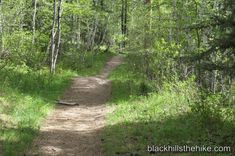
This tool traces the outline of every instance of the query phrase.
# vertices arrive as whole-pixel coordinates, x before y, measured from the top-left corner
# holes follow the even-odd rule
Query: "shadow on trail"
[[[122,63],[122,56],[116,56],[111,59],[107,63],[100,75],[88,77],[74,77],[71,85],[65,92],[62,98],[60,99],[61,103],[70,105],[71,106],[63,105],[58,105],[53,112],[48,116],[40,130],[39,136],[33,144],[33,148],[28,151],[27,155],[35,155],[34,153],[48,156],[52,155],[71,156],[69,155],[84,156],[103,156],[103,153],[100,147],[102,143],[100,137],[101,131],[105,126],[105,122],[106,114],[110,111],[105,104],[109,98],[111,93],[111,83],[107,78],[111,71],[115,69],[118,65]]]
[[[98,129],[94,131],[86,131],[88,132],[81,131],[61,130],[46,131],[42,131],[40,132],[43,137],[39,139],[43,140],[40,142],[39,140],[40,147],[36,145],[30,148],[34,149],[35,148],[37,150],[33,150],[34,152],[36,151],[40,151],[40,153],[29,153],[25,155],[31,155],[40,155],[50,156],[54,155],[61,156],[65,156],[74,155],[74,151],[81,151],[81,153],[76,153],[76,155],[82,155],[86,152],[87,156],[102,156],[98,149],[97,150],[97,143],[99,147],[102,141],[97,139],[94,143],[94,137],[97,137],[102,129]],[[76,145],[76,142],[81,142],[82,140],[83,144],[80,144]],[[53,140],[56,135],[58,138],[57,140]],[[71,146],[72,143],[75,146]],[[98,151],[94,154],[94,151]],[[40,149],[38,150],[39,147]]]
[[[235,127],[234,123],[226,122],[219,120],[211,118],[210,120],[204,118],[203,121],[198,121],[199,117],[193,113],[187,113],[189,114],[173,117],[168,117],[163,120],[153,119],[157,121],[147,122],[124,122],[113,125],[106,127],[103,133],[104,139],[104,145],[107,155],[118,156],[131,156],[135,155],[137,156],[160,155],[172,156],[170,155],[189,156],[212,156],[216,155],[225,156],[231,156],[235,154]],[[210,146],[214,145],[219,146],[230,146],[233,153],[226,152],[224,153],[174,153],[151,153],[147,152],[147,145],[159,145],[157,146],[166,145],[181,145],[196,146],[194,145],[203,146],[201,145]]]
[[[85,131],[61,129],[55,129],[52,131],[41,131],[41,137],[40,148],[43,153],[39,153],[48,156],[52,155],[65,156],[76,151],[86,151],[86,154],[91,154],[88,156],[93,156],[94,152],[98,146],[103,145],[106,155],[115,156],[147,156],[151,155],[168,156],[212,156],[216,155],[221,156],[233,156],[235,147],[234,138],[235,140],[235,126],[233,123],[225,122],[218,120],[210,121],[206,120],[199,124],[197,115],[192,113],[176,117],[170,117],[164,120],[159,121],[131,123],[129,122],[121,123],[106,127],[104,127],[89,131]],[[151,153],[147,152],[147,146],[150,145],[181,145],[196,146],[194,145],[203,146],[201,145],[210,146],[211,144],[219,146],[230,146],[233,153],[226,152],[222,153]],[[7,133],[18,133],[17,136],[23,131],[27,131],[27,135],[33,135],[38,131],[27,128],[26,129],[22,128],[21,131],[13,129],[8,130]],[[14,142],[5,142],[4,145],[13,144],[20,144],[16,141]],[[96,153],[97,156],[105,156],[100,153]],[[31,153],[25,155],[34,155],[38,153]],[[32,149],[39,147],[35,144]],[[94,136],[98,139],[94,143]],[[84,143],[76,145],[78,141]],[[102,131],[102,137],[96,137],[100,135]],[[14,153],[5,153],[11,155]],[[72,142],[74,146],[70,146]],[[54,139],[56,135],[57,140]],[[220,133],[222,132],[228,132],[226,133]]]

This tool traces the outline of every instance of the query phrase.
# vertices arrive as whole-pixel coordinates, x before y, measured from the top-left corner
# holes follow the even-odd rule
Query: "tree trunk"
[[[50,72],[53,73],[55,72],[54,62],[55,50],[55,32],[56,16],[56,0],[54,0],[53,5],[53,11],[54,9],[53,14],[53,20],[52,24],[51,37],[51,65]]]
[[[121,52],[125,47],[126,45],[126,40],[125,42],[127,35],[127,17],[128,19],[127,14],[128,9],[126,8],[128,8],[128,4],[127,0],[122,0],[122,4],[121,15],[121,31],[123,39],[123,40],[120,45]]]
[[[3,21],[2,8],[2,1],[0,1],[0,58],[1,60],[1,56],[3,52]]]
[[[37,0],[33,0],[34,4],[33,2],[34,6],[33,18],[32,25],[33,33],[32,40],[32,44],[36,43],[35,42],[35,33],[36,27],[35,29],[36,20],[37,6]]]
[[[78,50],[80,48],[81,36],[81,24],[80,20],[81,22],[80,17],[77,17],[77,26],[78,24],[77,32],[78,30],[76,38],[77,48]]]
[[[63,10],[62,5],[62,0],[59,0],[58,5],[58,12],[57,21],[58,31],[57,29],[58,35],[57,44],[54,57],[53,66],[53,73],[55,73],[56,65],[59,52],[61,43],[61,18]]]
[[[124,22],[124,33],[125,39],[127,37],[128,29],[127,30],[127,25],[128,11],[128,4],[127,0],[125,0],[125,9]],[[124,41],[124,49],[126,46],[126,41]]]
[[[96,14],[95,19],[93,26],[93,29],[90,40],[90,45],[89,50],[92,50],[94,46],[95,42],[96,33],[97,33],[98,19],[98,14],[97,16]]]
[[[151,38],[150,34],[151,28],[152,19],[151,21],[152,7],[152,0],[145,0],[146,9],[148,16],[149,20],[146,20],[144,27],[144,47],[145,51],[144,55],[145,71],[146,74],[148,78],[151,78],[151,76],[149,64],[149,49],[151,46]]]

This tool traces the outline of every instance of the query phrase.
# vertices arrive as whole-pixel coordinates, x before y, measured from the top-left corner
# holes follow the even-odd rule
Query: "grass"
[[[108,60],[113,56],[115,55],[112,53],[101,53],[97,55],[96,55],[92,57],[93,56],[88,55],[85,63],[82,68],[82,66],[81,65],[79,69],[78,67],[77,73],[82,76],[86,76],[95,75],[99,74]]]
[[[64,89],[68,86],[70,82],[70,78],[76,74],[66,71],[64,71],[53,76],[50,76],[46,71],[42,71],[34,72],[30,71],[25,67],[14,67],[8,68],[1,72],[0,81],[1,79],[0,92],[1,92],[0,101],[1,108],[0,109],[1,120],[0,131],[0,139],[3,145],[3,151],[3,155],[10,156],[16,156],[23,152],[30,144],[36,135],[40,127],[42,119],[46,117],[49,112],[53,109],[55,102],[62,93]]]
[[[213,109],[208,107],[204,110],[196,111],[194,109],[200,101],[200,108],[204,102],[206,107],[209,102],[215,105],[216,98],[212,96],[203,101],[199,95],[199,91],[191,80],[169,84],[165,84],[162,90],[157,93],[149,93],[148,96],[141,96],[141,80],[128,69],[127,65],[124,64],[114,71],[110,78],[113,82],[112,98],[110,101],[110,105],[115,108],[115,111],[108,116],[108,123],[103,133],[103,146],[107,156],[122,155],[139,155],[143,156],[152,155],[147,150],[147,145],[186,145],[191,146],[195,145],[218,146],[230,146],[233,150],[235,147],[235,113],[234,109],[221,109],[217,112]],[[224,155],[228,156],[233,154],[225,153],[181,153],[175,154],[169,153],[165,153],[165,155],[180,155],[184,156],[197,155],[201,156],[206,155]],[[164,155],[162,152],[158,155]],[[218,116],[214,115],[219,112]]]
[[[37,135],[39,131],[42,121],[54,107],[57,99],[62,95],[64,90],[70,85],[71,78],[77,75],[84,75],[89,76],[98,73],[103,67],[107,59],[113,56],[109,54],[105,55],[104,54],[100,55],[97,55],[97,61],[94,61],[92,67],[87,68],[81,71],[74,72],[69,70],[64,70],[59,67],[55,76],[50,75],[48,69],[43,69],[38,71],[34,71],[28,67],[23,65],[19,66],[7,66],[5,69],[1,70],[0,79],[0,147],[0,155],[9,156],[14,156],[23,155],[24,151],[29,148],[33,140]]]
[[[74,55],[73,55],[71,59],[70,56],[65,57],[61,64],[60,65],[67,68],[67,69],[71,69],[79,75],[82,76],[88,76],[95,75],[99,74],[108,60],[113,56],[114,56],[114,53],[108,52],[103,52],[96,54],[98,55],[93,55],[93,53],[91,52],[86,52],[83,59],[81,61],[81,57],[79,53],[78,56]]]

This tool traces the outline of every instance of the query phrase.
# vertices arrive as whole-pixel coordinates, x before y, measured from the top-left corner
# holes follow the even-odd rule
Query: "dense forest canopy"
[[[143,1],[127,0],[114,1],[96,0],[92,1],[78,0],[56,1],[34,0],[21,0],[17,1],[3,0],[1,3],[1,21],[0,25],[1,37],[1,69],[8,63],[18,65],[24,64],[29,67],[39,69],[50,65],[53,73],[57,63],[61,63],[69,68],[77,68],[85,63],[84,56],[88,54],[95,55],[102,51],[122,51],[139,58],[133,59],[132,63],[135,68],[149,79],[160,82],[166,79],[170,79],[176,75],[182,79],[195,74],[198,84],[214,92],[227,90],[231,85],[234,78],[234,8],[235,3],[231,0],[208,0],[204,1],[196,0],[185,1],[173,0],[159,0],[155,1],[147,0]]]
[[[115,55],[125,55],[125,64],[110,79],[115,79],[113,88],[119,90],[118,94],[114,91],[114,99],[122,97],[120,101],[130,99],[126,96],[137,96],[147,101],[146,107],[158,107],[162,109],[160,104],[155,106],[151,100],[161,102],[159,98],[173,103],[179,101],[174,109],[181,108],[180,104],[185,103],[191,108],[188,114],[193,113],[197,114],[200,121],[208,131],[207,141],[212,144],[215,142],[220,145],[228,144],[234,147],[234,129],[225,124],[225,120],[234,123],[235,89],[235,0],[0,0],[0,84],[0,105],[1,103],[1,94],[5,87],[11,88],[17,88],[17,92],[30,93],[34,96],[38,94],[45,98],[44,94],[55,92],[59,95],[59,90],[65,87],[63,83],[72,73],[89,75],[90,70],[98,70],[91,74],[97,74],[108,57]],[[131,106],[122,110],[120,114],[131,108],[137,112],[137,107]],[[221,132],[217,131],[220,123],[224,126]],[[153,113],[148,118],[155,121]],[[142,109],[139,114],[149,112]],[[211,130],[207,125],[215,125]],[[6,109],[0,109],[1,114]],[[214,141],[212,138],[221,137]],[[171,102],[172,97],[177,100]],[[142,116],[135,121],[142,120]],[[217,119],[222,122],[216,123]],[[121,80],[117,80],[118,75]],[[167,114],[163,111],[163,116]],[[132,121],[132,118],[126,120]]]

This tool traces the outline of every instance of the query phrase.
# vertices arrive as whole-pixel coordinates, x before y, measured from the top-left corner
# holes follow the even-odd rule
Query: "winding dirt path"
[[[65,93],[61,100],[65,103],[77,104],[73,106],[63,105],[58,105],[45,121],[40,131],[39,137],[34,141],[32,149],[25,155],[30,156],[98,156],[103,156],[101,146],[102,141],[100,137],[101,131],[105,125],[105,119],[106,115],[109,111],[105,104],[109,98],[111,94],[111,82],[107,78],[111,71],[115,69],[122,61],[122,56],[115,56],[107,63],[103,70],[101,74],[93,77],[78,77],[74,78],[71,86]]]

